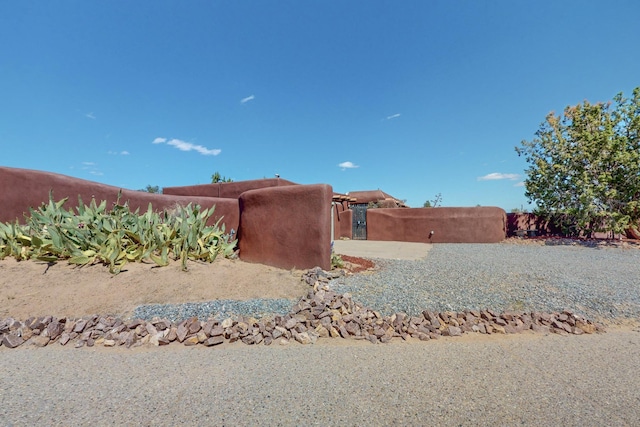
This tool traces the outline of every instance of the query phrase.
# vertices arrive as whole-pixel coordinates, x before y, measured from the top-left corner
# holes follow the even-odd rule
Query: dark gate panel
[[[353,212],[352,219],[353,217],[352,228],[352,239],[357,240],[366,240],[367,238],[366,218],[367,206],[366,204],[352,204],[351,208]]]

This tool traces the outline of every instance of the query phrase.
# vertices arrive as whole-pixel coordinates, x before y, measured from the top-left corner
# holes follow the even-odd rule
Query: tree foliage
[[[423,207],[436,207],[441,204],[442,198],[442,197],[441,193],[438,193],[434,196],[436,197],[432,200],[427,200],[423,205]]]
[[[226,178],[225,176],[221,176],[221,174],[220,173],[216,171],[212,176],[211,179],[212,179],[212,183],[221,183],[232,182],[234,181],[230,178]]]
[[[141,191],[151,193],[160,193],[160,189],[159,186],[154,186],[148,185],[143,189],[138,190]]]
[[[637,87],[629,100],[620,93],[615,96],[613,102],[591,104],[587,101],[577,105],[566,107],[561,115],[550,112],[531,141],[522,141],[516,152],[525,158],[529,165],[525,182],[525,195],[537,205],[539,212],[559,222],[568,234],[590,236],[594,232],[604,231],[621,234],[630,224],[636,224],[640,218],[640,88]]]

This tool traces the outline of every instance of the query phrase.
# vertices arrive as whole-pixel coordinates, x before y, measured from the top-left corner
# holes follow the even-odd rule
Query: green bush
[[[161,266],[166,266],[170,259],[181,261],[182,270],[187,270],[187,259],[213,262],[219,254],[228,257],[233,255],[237,240],[231,241],[219,219],[212,227],[206,225],[215,208],[203,209],[198,205],[176,206],[171,210],[166,210],[160,213],[154,212],[150,203],[146,212],[140,214],[138,209],[133,213],[126,203],[120,205],[120,195],[111,210],[107,210],[105,200],[98,204],[93,198],[88,206],[80,199],[75,213],[64,208],[67,198],[54,203],[51,193],[48,202],[36,210],[31,209],[25,225],[14,223],[0,223],[0,260],[10,255],[17,260],[36,259],[49,262],[65,260],[73,264],[83,265],[95,263],[103,263],[109,266],[110,272],[117,275],[126,263],[150,260]]]

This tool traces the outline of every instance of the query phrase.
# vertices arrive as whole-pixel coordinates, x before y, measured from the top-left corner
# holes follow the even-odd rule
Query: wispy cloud
[[[195,151],[203,155],[211,155],[215,156],[221,153],[221,149],[210,149],[206,147],[188,142],[179,139],[175,139],[168,140],[165,138],[159,137],[154,139],[153,143],[156,144],[165,143],[178,149],[182,151]]]
[[[386,120],[389,120],[397,118],[401,116],[401,114],[399,113],[397,113],[386,117]]]
[[[120,154],[121,155],[129,155],[130,153],[128,151],[124,150],[125,151],[121,151]]]
[[[81,162],[81,164],[80,169],[87,172],[88,173],[95,176],[100,176],[104,175],[102,171],[99,170],[98,165],[96,162],[88,161],[83,161],[85,162]],[[73,166],[72,169],[76,169]]]
[[[523,187],[525,186],[525,182],[524,181],[520,181],[522,182],[519,182],[515,184],[514,183],[514,187]]]
[[[91,113],[86,113],[85,116],[87,118],[95,120],[96,118],[93,112],[89,112]]]
[[[126,150],[122,151],[114,151],[110,150],[106,152],[108,153],[106,154],[113,155],[128,155],[131,153],[127,151]]]
[[[503,180],[517,180],[520,178],[520,174],[501,173],[495,172],[477,178],[478,181]]]
[[[240,103],[243,104],[244,104],[255,99],[255,96],[253,95],[249,95],[251,96],[246,97],[242,99],[241,99]]]
[[[342,170],[358,168],[359,166],[349,161],[346,161],[339,164],[338,165]]]

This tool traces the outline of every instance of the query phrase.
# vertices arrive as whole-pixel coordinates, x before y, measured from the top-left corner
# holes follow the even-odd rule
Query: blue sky
[[[440,192],[443,206],[498,206],[508,210],[527,204],[522,184],[526,164],[513,150],[524,139],[530,140],[547,113],[584,101],[608,101],[619,91],[629,95],[640,82],[640,57],[638,53],[640,1],[625,1],[501,1],[301,1],[76,1],[38,2],[26,0],[0,3],[0,165],[49,171],[132,189],[209,183],[214,171],[237,180],[279,176],[303,184],[328,183],[338,192],[381,189],[417,208]]]

